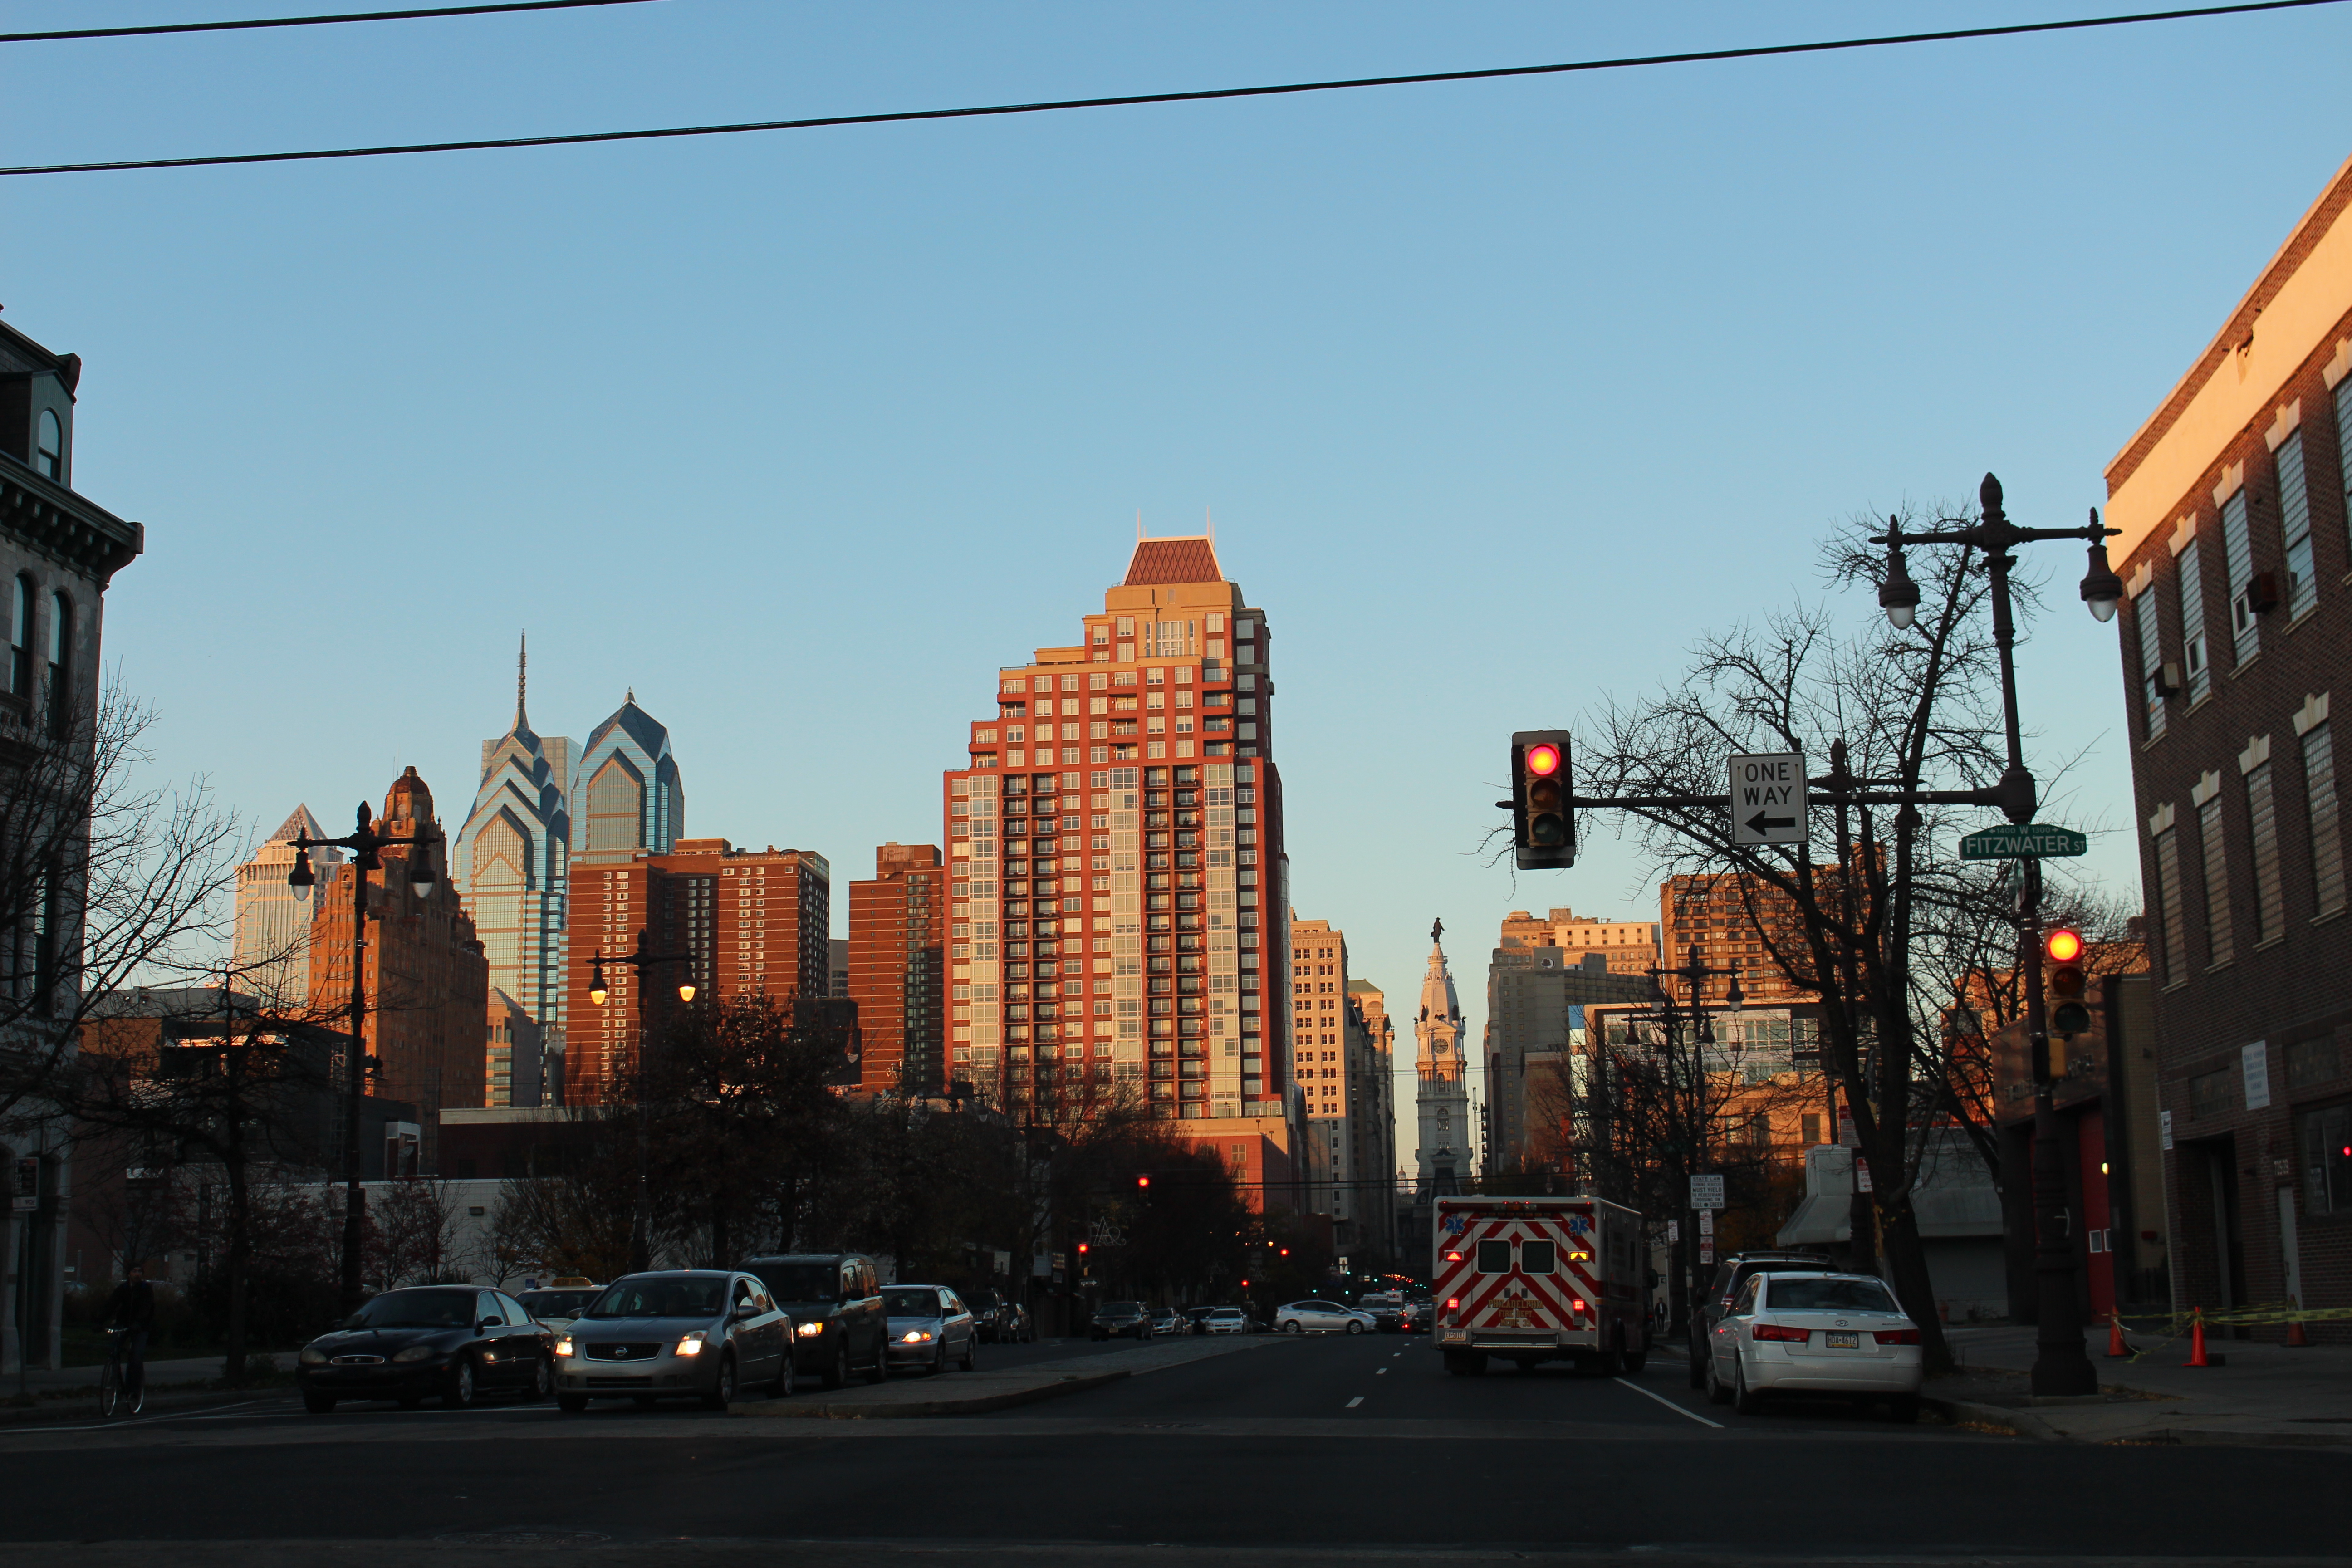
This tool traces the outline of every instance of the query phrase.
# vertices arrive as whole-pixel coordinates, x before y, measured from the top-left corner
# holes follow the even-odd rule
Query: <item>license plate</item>
[[[1861,1336],[1855,1332],[1841,1332],[1832,1331],[1825,1334],[1827,1348],[1839,1349],[1858,1349]]]

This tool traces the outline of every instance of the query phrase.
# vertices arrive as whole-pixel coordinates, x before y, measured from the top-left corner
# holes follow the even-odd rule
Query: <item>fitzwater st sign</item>
[[[1799,844],[1807,840],[1807,774],[1802,752],[1780,753],[1735,754],[1728,759],[1728,797],[1733,843],[1739,845]]]
[[[2040,824],[2024,825],[2002,824],[1963,836],[1959,845],[1962,860],[2080,857],[2087,853],[2087,836],[2061,826]]]

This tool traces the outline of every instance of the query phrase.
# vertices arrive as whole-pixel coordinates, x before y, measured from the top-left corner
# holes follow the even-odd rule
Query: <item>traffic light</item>
[[[2078,932],[2063,927],[2053,930],[2045,939],[2045,956],[2050,963],[2046,978],[2049,994],[2056,1000],[2049,1017],[2049,1032],[2063,1038],[2088,1032],[2092,1016],[2084,999],[2087,980],[2082,962],[2085,944]]]
[[[1147,1193],[1150,1185],[1150,1177],[1147,1174],[1139,1174],[1136,1179],[1139,1190]]]
[[[1512,738],[1510,764],[1516,865],[1522,869],[1570,868],[1575,860],[1574,826],[1569,795],[1570,784],[1570,740],[1567,731],[1517,731]]]

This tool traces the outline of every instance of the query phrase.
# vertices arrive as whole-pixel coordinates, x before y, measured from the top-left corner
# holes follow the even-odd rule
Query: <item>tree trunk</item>
[[[1915,1210],[1909,1199],[1907,1184],[1893,1193],[1873,1193],[1881,1228],[1886,1270],[1898,1300],[1920,1331],[1924,1371],[1928,1377],[1949,1373],[1954,1364],[1945,1335]]]

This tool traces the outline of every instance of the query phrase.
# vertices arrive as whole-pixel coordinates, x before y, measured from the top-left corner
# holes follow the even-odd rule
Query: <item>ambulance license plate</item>
[[[1856,1332],[1844,1332],[1830,1331],[1825,1334],[1827,1348],[1837,1349],[1858,1349],[1861,1336]]]

